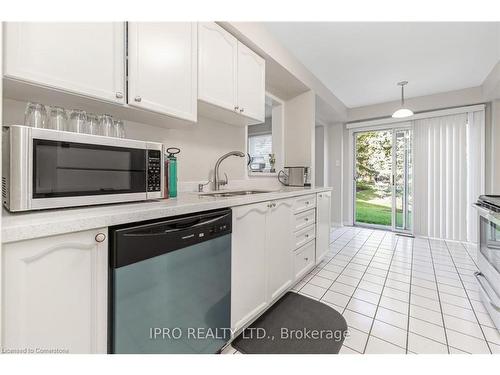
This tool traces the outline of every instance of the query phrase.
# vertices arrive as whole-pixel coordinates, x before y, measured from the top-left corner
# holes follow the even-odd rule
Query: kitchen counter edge
[[[320,188],[286,188],[276,191],[245,196],[227,197],[201,197],[196,193],[179,193],[178,197],[174,199],[95,206],[16,213],[10,213],[3,208],[2,227],[2,244],[82,231],[141,221],[164,218],[191,213],[238,206],[267,201],[323,192],[332,191],[332,187],[322,187]]]

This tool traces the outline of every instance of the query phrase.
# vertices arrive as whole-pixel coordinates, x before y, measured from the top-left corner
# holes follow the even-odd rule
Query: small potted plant
[[[270,168],[270,173],[275,173],[275,164],[276,162],[275,155],[274,153],[270,153],[269,155],[268,153],[269,158]]]

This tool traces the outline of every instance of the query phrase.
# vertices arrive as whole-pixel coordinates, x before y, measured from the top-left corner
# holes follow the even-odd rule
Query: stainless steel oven
[[[3,205],[11,211],[21,211],[100,204],[157,199],[163,197],[163,159],[162,144],[157,143],[77,133],[13,125],[3,127],[2,194]]]
[[[479,215],[479,232],[478,265],[480,271],[475,273],[479,288],[481,298],[485,306],[497,328],[500,329],[500,197],[496,196],[481,196],[476,205]]]

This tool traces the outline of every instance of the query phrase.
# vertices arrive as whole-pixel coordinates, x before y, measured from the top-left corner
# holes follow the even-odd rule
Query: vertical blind
[[[416,235],[463,241],[476,242],[477,238],[477,217],[471,205],[484,190],[484,149],[481,144],[484,136],[484,111],[466,113],[417,120],[413,122],[414,145],[414,229]]]

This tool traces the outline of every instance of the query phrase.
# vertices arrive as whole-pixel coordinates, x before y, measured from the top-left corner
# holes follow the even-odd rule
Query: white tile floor
[[[326,258],[294,287],[294,291],[328,304],[343,314],[349,326],[350,335],[345,341],[340,354],[385,353],[436,353],[500,353],[500,336],[481,302],[473,274],[476,269],[476,250],[473,245],[455,242],[398,236],[390,232],[360,228],[346,227],[332,230],[330,251]],[[235,353],[234,348],[228,347],[224,353]]]

